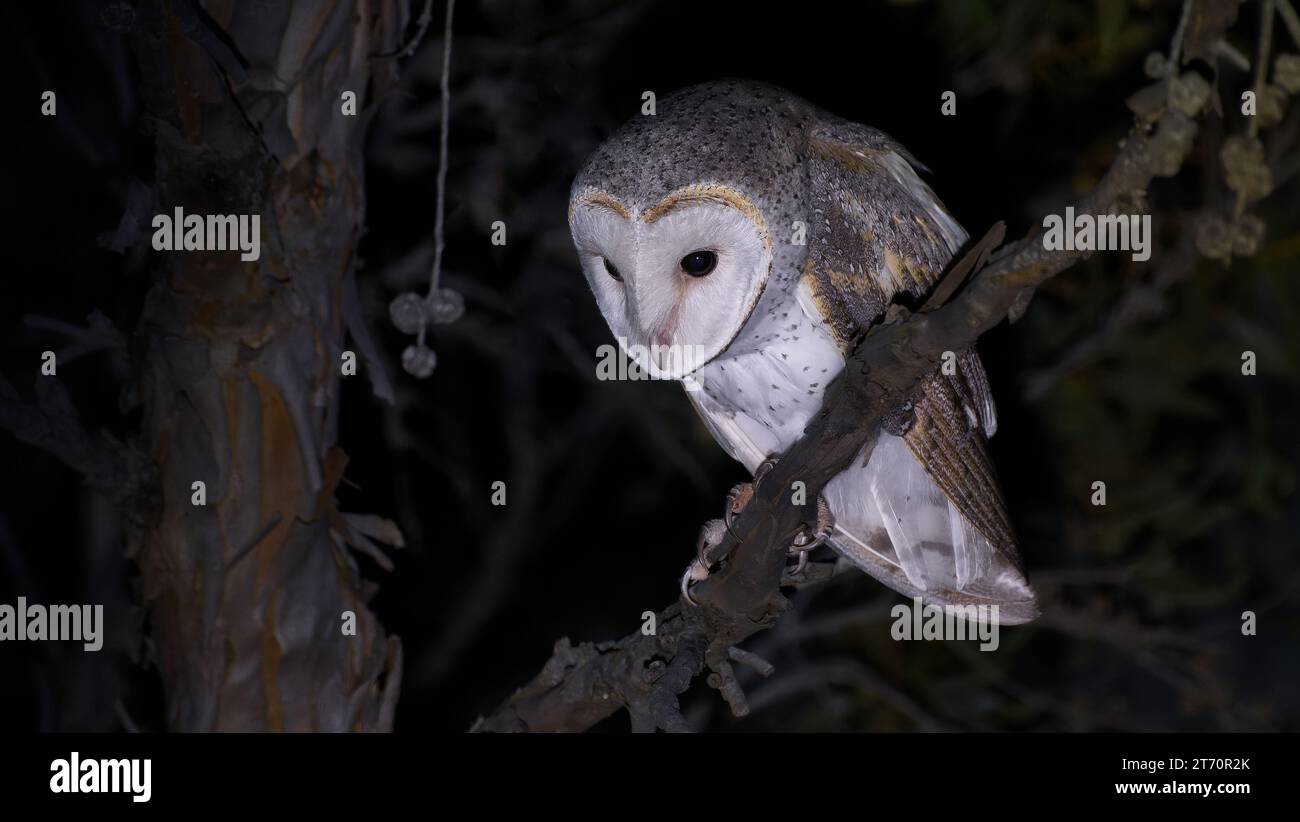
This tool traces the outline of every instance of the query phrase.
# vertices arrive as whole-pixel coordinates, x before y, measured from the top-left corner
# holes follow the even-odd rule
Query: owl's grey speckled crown
[[[592,188],[610,193],[626,203],[648,207],[676,188],[703,182],[716,182],[742,191],[762,210],[798,211],[804,188],[799,150],[807,139],[807,125],[825,115],[804,101],[776,87],[748,81],[728,80],[688,87],[658,102],[655,115],[640,115],[629,121],[596,151],[574,181],[573,195]]]

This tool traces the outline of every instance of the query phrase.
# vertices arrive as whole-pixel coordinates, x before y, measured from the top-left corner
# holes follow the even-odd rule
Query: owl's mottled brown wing
[[[828,121],[812,129],[807,149],[812,219],[804,281],[846,354],[851,341],[880,321],[892,300],[917,306],[932,289],[967,236],[917,174],[906,152],[879,131],[844,121]],[[936,591],[933,555],[909,559],[910,545],[872,551],[881,558],[898,565],[910,584],[893,586],[918,589],[942,600],[962,600],[962,592],[980,589],[980,599],[1019,601],[1025,619],[1037,614],[1022,569],[1014,535],[985,442],[997,425],[987,377],[974,350],[959,352],[948,375],[939,367],[919,384],[913,398],[914,420],[902,439],[930,480],[983,539],[963,539],[956,525],[948,542],[956,591]],[[892,508],[886,486],[879,516],[891,520],[890,541],[914,539],[933,550],[935,539],[920,526],[911,532],[905,519],[896,516],[912,498]],[[859,534],[857,543],[880,542],[880,535]],[[918,519],[934,515],[933,509],[913,514]],[[1007,579],[1007,584],[990,582],[990,576]],[[858,529],[867,532],[872,524],[866,521]]]
[[[876,136],[875,141],[846,144],[815,133],[809,142],[807,164],[812,199],[812,224],[808,225],[809,249],[804,274],[816,301],[823,306],[823,314],[831,319],[837,340],[845,347],[860,331],[875,325],[896,295],[918,299],[929,293],[957,248],[965,241],[965,234],[916,174],[903,152],[878,133],[860,126],[863,140]]]
[[[945,495],[1005,560],[1023,572],[1014,534],[981,426],[982,420],[972,418],[972,395],[981,391],[986,394],[988,390],[978,358],[973,351],[968,351],[957,361],[964,362],[955,376],[929,375],[918,386],[914,401],[914,419],[903,438],[911,451]],[[972,376],[976,368],[980,377]],[[977,379],[981,386],[971,384]]]

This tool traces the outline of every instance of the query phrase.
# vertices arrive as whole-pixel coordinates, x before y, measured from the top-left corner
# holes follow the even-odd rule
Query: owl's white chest
[[[843,355],[804,286],[800,285],[794,298],[767,310],[744,330],[731,347],[720,356],[694,373],[695,386],[688,385],[688,393],[715,437],[732,456],[753,472],[764,459],[782,453],[801,437],[812,416],[820,409],[826,386],[844,366]]]

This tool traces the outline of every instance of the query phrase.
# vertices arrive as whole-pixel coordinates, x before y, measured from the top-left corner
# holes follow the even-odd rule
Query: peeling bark
[[[145,4],[134,36],[150,130],[156,139],[156,189],[159,213],[261,215],[261,258],[244,262],[237,251],[163,252],[136,336],[144,408],[143,441],[157,470],[157,501],[136,547],[156,657],[166,690],[168,726],[175,730],[389,730],[399,684],[401,648],[366,607],[369,592],[345,543],[364,541],[336,509],[333,494],[348,461],[337,441],[342,354],[348,313],[355,316],[354,253],[364,222],[362,144],[373,103],[394,78],[394,65],[369,58],[398,44],[407,14],[404,3],[348,2],[276,4],[160,2]],[[342,114],[341,93],[355,91],[358,115]],[[192,482],[206,483],[207,505],[192,505]],[[343,612],[356,614],[356,636],[342,635]]]

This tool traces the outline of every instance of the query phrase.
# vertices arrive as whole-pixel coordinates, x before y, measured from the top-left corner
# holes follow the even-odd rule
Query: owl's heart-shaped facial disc
[[[586,275],[600,309],[621,346],[655,378],[682,378],[714,358],[735,338],[750,315],[770,273],[772,257],[771,239],[760,214],[740,192],[720,185],[699,185],[682,188],[641,210],[637,204],[624,204],[605,192],[591,191],[576,197],[571,213],[571,229]]]

